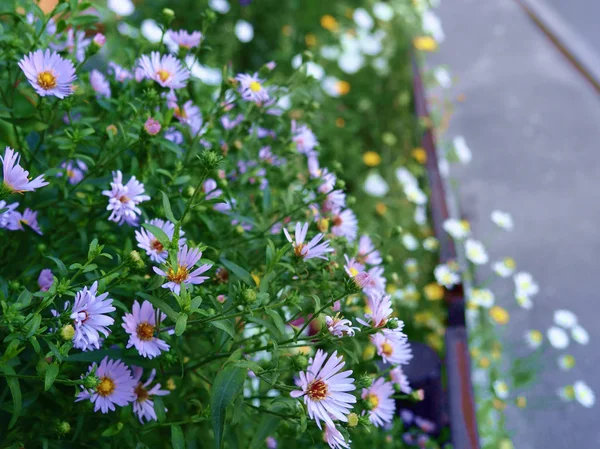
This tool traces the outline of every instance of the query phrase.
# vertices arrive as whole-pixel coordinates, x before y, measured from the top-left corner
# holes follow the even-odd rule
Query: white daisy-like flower
[[[543,333],[538,330],[530,330],[525,333],[525,340],[527,344],[530,348],[535,350],[536,349],[540,347],[543,341]]]
[[[252,25],[248,22],[244,20],[238,20],[235,25],[234,31],[236,36],[240,42],[245,43],[252,41],[254,34],[254,29]]]
[[[358,8],[354,10],[353,19],[357,26],[362,29],[369,30],[373,28],[374,24],[374,20],[367,11],[363,8]]]
[[[516,268],[516,264],[514,259],[507,257],[501,261],[495,262],[492,266],[495,273],[499,276],[503,278],[507,278],[513,274]]]
[[[559,349],[565,349],[569,344],[569,338],[567,333],[561,328],[552,326],[548,329],[547,333],[547,337],[550,343],[554,348]]]
[[[569,354],[565,354],[558,357],[557,362],[558,366],[562,369],[560,370],[566,371],[571,370],[575,365],[575,357]]]
[[[583,345],[587,345],[589,342],[590,338],[588,333],[582,326],[578,325],[575,325],[571,330],[571,337],[578,343]]]
[[[539,291],[539,286],[535,283],[531,274],[526,272],[520,272],[515,274],[513,278],[515,285],[516,291],[516,295],[519,296],[521,295],[530,297],[536,295]]]
[[[209,0],[208,4],[210,8],[217,12],[221,14],[226,14],[230,9],[230,5],[227,0]]]
[[[575,398],[581,405],[587,408],[591,408],[595,403],[595,395],[593,391],[585,382],[581,381],[576,381],[573,385],[574,390]]]
[[[437,266],[434,270],[434,275],[438,284],[447,288],[450,288],[460,282],[460,278],[458,274],[453,271],[446,264],[442,264]]]
[[[520,294],[522,295],[516,295],[515,298],[518,305],[524,309],[529,310],[534,307],[533,306],[533,302],[529,296],[524,295]]]
[[[418,247],[418,241],[413,235],[409,233],[406,233],[402,235],[402,242],[406,249],[410,251],[415,251]]]
[[[448,70],[444,67],[435,67],[433,74],[437,82],[441,87],[446,89],[452,87],[452,79],[450,74]]]
[[[469,221],[450,218],[444,221],[443,227],[446,232],[454,239],[461,240],[467,238],[470,234],[470,226]]]
[[[326,316],[325,318],[327,327],[330,333],[336,337],[341,338],[347,336],[352,337],[355,335],[355,331],[360,330],[356,327],[353,327],[351,321],[342,317],[338,313],[334,317]]]
[[[508,213],[498,210],[494,210],[491,214],[491,220],[499,227],[503,229],[508,231],[512,231],[514,225],[513,223],[512,216]]]
[[[427,250],[428,251],[433,251],[437,250],[439,246],[439,241],[435,238],[436,237],[430,236],[423,240],[423,248]]]
[[[404,186],[412,184],[413,185],[417,185],[418,183],[417,179],[414,176],[409,170],[404,167],[401,167],[397,169],[395,173],[397,178],[400,183]]]
[[[338,58],[338,65],[341,70],[348,74],[354,74],[358,72],[365,64],[365,58],[360,52],[356,51],[346,51]]]
[[[463,136],[458,136],[454,138],[453,143],[454,152],[460,163],[464,164],[468,164],[472,159],[472,155],[471,151],[467,145],[466,141]]]
[[[190,72],[177,58],[172,55],[162,55],[158,52],[153,52],[149,55],[142,55],[137,66],[143,70],[147,78],[154,80],[163,87],[177,89],[185,87],[190,76]]]
[[[406,184],[404,187],[404,192],[408,200],[413,203],[417,205],[423,205],[427,204],[427,195],[415,184]]]
[[[559,309],[554,312],[554,323],[559,326],[569,329],[577,325],[577,316],[572,312],[568,310],[563,309]]]
[[[120,16],[124,16],[123,17],[131,15],[135,10],[135,6],[131,0],[108,0],[107,4],[108,8]]]
[[[368,175],[366,179],[363,187],[365,192],[370,195],[374,197],[380,198],[385,196],[389,192],[389,187],[385,180],[378,172],[373,172]]]
[[[483,244],[479,241],[472,239],[467,239],[465,243],[465,247],[466,257],[473,263],[478,265],[482,265],[487,263],[489,259],[485,248]]]
[[[493,306],[495,301],[495,297],[493,292],[488,289],[472,289],[470,293],[470,300],[474,303],[480,306],[485,308],[489,308]]]
[[[387,3],[382,2],[378,2],[373,5],[373,15],[378,19],[385,22],[390,21],[394,15],[394,11],[392,7]]]
[[[509,393],[509,388],[505,381],[500,380],[496,380],[493,384],[494,391],[497,397],[501,399],[505,399],[508,397]]]
[[[424,31],[432,36],[438,43],[442,43],[445,39],[445,34],[443,30],[441,21],[437,15],[433,13],[429,8],[423,12],[422,17],[422,26]]]

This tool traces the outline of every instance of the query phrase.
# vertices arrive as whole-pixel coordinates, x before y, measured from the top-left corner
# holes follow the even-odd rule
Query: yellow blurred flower
[[[173,379],[174,378],[168,378],[166,384],[166,388],[171,391],[172,391],[176,389],[176,385]]]
[[[251,276],[255,283],[257,287],[260,287],[261,278],[256,274],[254,273],[252,273]]]
[[[491,363],[489,359],[487,357],[483,357],[479,360],[478,364],[480,368],[484,368],[484,369],[489,367]]]
[[[335,123],[337,127],[342,128],[345,126],[345,121],[342,117],[338,117],[337,119],[336,117]]]
[[[321,17],[320,22],[321,26],[326,29],[333,32],[337,32],[339,29],[339,25],[337,21],[333,16],[329,15],[325,15]]]
[[[512,269],[516,268],[516,264],[513,258],[507,257],[504,259],[504,263],[506,267]]]
[[[525,408],[527,404],[527,399],[523,396],[518,396],[516,399],[516,405],[520,408]]]
[[[506,438],[500,441],[498,449],[514,449],[514,444],[513,446],[512,441]]]
[[[503,308],[499,306],[494,306],[489,310],[489,314],[492,319],[497,323],[503,325],[507,324],[509,322],[510,316],[508,312]]]
[[[479,348],[471,348],[470,353],[473,358],[475,358],[479,357],[480,353],[480,352]]]
[[[317,39],[315,35],[311,33],[309,33],[305,35],[305,42],[308,47],[314,47],[317,43]]]
[[[384,203],[380,202],[379,201],[376,205],[376,213],[382,216],[386,214],[387,212],[387,207]]]
[[[336,82],[335,87],[336,90],[339,95],[346,95],[350,92],[351,88],[351,86],[349,82],[342,80],[340,80]]]
[[[363,162],[369,167],[373,167],[378,166],[381,162],[381,157],[377,152],[373,151],[368,151],[363,154]]]
[[[347,417],[348,421],[348,425],[351,427],[354,427],[358,425],[358,415],[355,413],[350,413]]]
[[[282,34],[286,36],[291,36],[293,31],[293,28],[289,25],[284,25],[282,28]]]
[[[435,301],[443,299],[445,290],[437,283],[434,282],[429,284],[424,287],[424,293],[428,300]]]
[[[371,360],[374,356],[376,351],[374,346],[373,345],[369,345],[364,349],[363,354],[363,360],[368,361],[366,360]]]
[[[502,411],[503,410],[506,408],[506,403],[500,399],[494,398],[492,402],[495,409]]]
[[[492,358],[495,360],[499,360],[501,358],[502,354],[502,352],[500,350],[494,349],[491,353]]]
[[[436,40],[429,36],[421,36],[414,38],[413,43],[414,47],[418,50],[431,52],[436,50],[438,46]]]
[[[412,150],[412,156],[417,162],[421,164],[425,164],[427,161],[427,156],[426,152],[423,148],[419,147]]]

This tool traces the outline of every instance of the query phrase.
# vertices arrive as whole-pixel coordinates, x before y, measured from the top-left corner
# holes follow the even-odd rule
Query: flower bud
[[[60,331],[61,339],[62,337],[65,341],[69,341],[73,340],[75,333],[74,327],[70,324],[67,324],[62,327]]]
[[[226,302],[228,297],[222,294],[221,294],[216,297],[216,298],[218,302],[222,304]]]
[[[367,361],[372,359],[374,357],[376,349],[373,345],[369,345],[364,349],[363,354],[363,360]]]
[[[164,24],[168,26],[174,20],[175,16],[175,14],[173,10],[169,8],[164,8],[162,11],[162,20]]]
[[[357,414],[355,413],[351,413],[347,416],[348,422],[348,426],[351,427],[355,427],[357,426],[359,422],[359,418]]]
[[[291,364],[292,362],[292,366],[295,371],[302,371],[306,369],[308,365],[308,360],[306,356],[302,354],[296,354],[292,359]]]
[[[346,188],[346,184],[344,180],[341,179],[337,179],[335,184],[335,188],[338,189],[342,189],[342,190]]]
[[[93,44],[99,49],[101,48],[105,45],[106,41],[106,37],[101,33],[97,33],[94,37],[93,40]]]
[[[360,388],[369,388],[372,384],[373,381],[371,376],[365,373],[359,377],[356,383],[357,387]]]
[[[70,424],[66,421],[59,421],[56,426],[56,430],[59,435],[65,435],[71,432],[71,428]]]
[[[302,62],[305,63],[313,60],[314,58],[314,57],[313,53],[307,50],[302,53]]]
[[[146,267],[145,263],[142,259],[139,252],[137,250],[133,250],[125,257],[125,265],[135,270],[142,270]]]
[[[94,389],[101,383],[100,378],[96,375],[94,370],[94,372],[88,374],[83,380],[83,385],[85,389]]]
[[[150,135],[153,136],[159,133],[161,129],[161,127],[160,123],[151,117],[148,117],[147,121],[145,122],[144,127],[145,131]]]
[[[107,125],[106,131],[109,136],[109,138],[117,135],[118,131],[117,127],[113,124],[112,124],[108,126]]]
[[[396,319],[390,319],[389,321],[388,319],[387,325],[386,327],[390,329],[397,329],[399,326],[398,320]]]
[[[205,150],[200,153],[199,158],[201,162],[205,169],[210,172],[217,168],[223,158],[215,152],[210,150]]]
[[[255,302],[257,298],[257,294],[255,290],[253,289],[245,289],[242,293],[242,301],[246,304],[251,304]]]
[[[359,417],[359,425],[369,428],[370,427],[372,427],[372,424],[369,418],[368,414],[360,416]]]

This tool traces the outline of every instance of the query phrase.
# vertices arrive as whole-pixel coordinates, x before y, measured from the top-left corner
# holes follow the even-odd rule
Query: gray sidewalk
[[[513,311],[505,339],[508,343],[517,341],[527,329],[548,329],[554,309],[565,308],[573,311],[590,334],[591,342],[587,347],[572,342],[567,351],[577,358],[577,366],[567,374],[557,369],[555,357],[546,361],[547,368],[535,392],[539,395],[554,396],[558,387],[579,379],[585,380],[600,396],[600,350],[600,327],[596,324],[600,315],[600,295],[598,291],[600,247],[600,99],[590,86],[529,19],[514,0],[446,0],[437,11],[445,30],[446,40],[429,62],[448,64],[456,82],[454,94],[465,94],[466,102],[457,104],[448,138],[462,133],[474,154],[470,166],[453,171],[452,176],[460,179],[460,200],[463,213],[472,220],[476,235],[483,238],[496,232],[488,216],[494,208],[510,212],[515,220],[515,231],[494,239],[489,248],[492,259],[512,255],[522,270],[531,272],[540,286],[540,294],[534,298],[535,306],[530,312],[518,309],[511,297],[497,298]],[[515,431],[515,449],[600,448],[600,404],[590,411],[576,404],[564,405],[555,400],[553,405],[536,409],[510,409],[508,426]]]

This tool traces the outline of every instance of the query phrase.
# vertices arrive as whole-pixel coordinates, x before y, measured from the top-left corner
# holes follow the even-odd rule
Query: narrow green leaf
[[[185,440],[183,432],[180,426],[172,423],[171,428],[171,441],[173,449],[185,449]]]
[[[252,439],[249,448],[252,449],[264,446],[265,439],[276,429],[281,419],[277,416],[265,414],[263,415],[259,424],[255,431]]]
[[[249,286],[253,287],[255,285],[251,276],[249,272],[243,268],[236,264],[226,259],[222,258],[221,257],[221,261],[225,267],[236,275],[240,279]]]
[[[213,384],[211,394],[211,417],[215,439],[215,448],[220,449],[222,446],[227,406],[233,403],[234,399],[239,395],[242,390],[243,384],[247,376],[247,369],[237,367],[227,366],[217,375]]]
[[[13,407],[12,416],[9,425],[9,429],[13,427],[17,420],[21,412],[22,406],[22,398],[20,386],[18,379],[13,377],[6,377],[6,381],[12,396],[13,400]],[[16,373],[13,368],[8,366],[4,366],[3,370],[6,374],[10,374],[15,375]]]
[[[147,300],[155,307],[166,314],[168,318],[175,322],[177,321],[178,317],[178,313],[170,306],[163,300],[142,292],[135,293],[142,298]]]
[[[169,199],[165,192],[161,191],[162,197],[162,203],[166,218],[169,220],[174,224],[175,224],[177,220],[176,220],[172,211]]]
[[[28,327],[28,331],[25,338],[29,338],[33,336],[37,331],[41,323],[42,318],[40,314],[35,314],[33,318],[30,321],[27,326]]]
[[[44,387],[45,391],[48,391],[53,384],[56,378],[59,373],[59,365],[55,363],[48,365],[45,374]]]
[[[167,235],[162,229],[155,226],[147,223],[143,223],[142,226],[156,237],[158,240],[165,248],[169,246],[170,241]]]
[[[66,267],[63,262],[59,259],[51,256],[47,256],[45,257],[53,261],[54,261],[57,266],[60,275],[62,276],[66,276],[68,272],[67,268]]]
[[[176,322],[175,329],[175,334],[178,336],[182,335],[186,329],[188,317],[187,315],[183,313],[179,313],[179,315]]]
[[[270,316],[272,318],[275,325],[281,334],[284,335],[285,333],[285,325],[280,315],[275,311],[271,309],[266,309],[266,314]]]
[[[215,321],[211,321],[208,323],[215,327],[224,331],[228,334],[233,338],[235,338],[235,331],[233,323],[231,320],[219,320]]]

